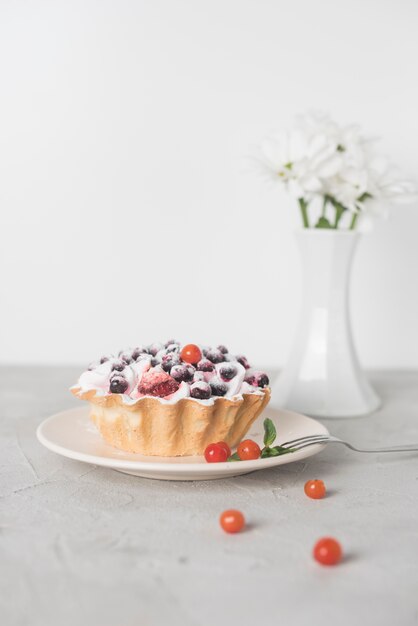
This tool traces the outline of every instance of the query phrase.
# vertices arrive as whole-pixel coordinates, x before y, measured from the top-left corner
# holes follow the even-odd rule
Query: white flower
[[[261,144],[261,153],[258,162],[265,174],[275,181],[281,182],[291,194],[306,204],[316,197],[325,198],[334,208],[337,213],[337,226],[342,212],[348,210],[354,213],[374,212],[378,201],[383,206],[383,200],[398,201],[410,201],[417,197],[416,186],[412,182],[402,179],[387,161],[376,155],[375,141],[363,135],[358,126],[340,126],[327,115],[320,113],[312,113],[298,118],[293,130],[275,134]]]
[[[261,143],[261,155],[258,160],[265,172],[270,177],[283,183],[294,197],[309,199],[314,195],[322,193],[324,189],[323,180],[338,171],[342,162],[334,141],[330,141],[324,133],[310,133],[300,128],[296,128],[289,132],[278,133]]]
[[[369,192],[374,198],[386,200],[398,203],[410,202],[416,200],[417,196],[417,189],[415,184],[411,181],[403,179],[400,175],[398,170],[385,159],[381,157],[372,157],[368,165],[369,185]]]

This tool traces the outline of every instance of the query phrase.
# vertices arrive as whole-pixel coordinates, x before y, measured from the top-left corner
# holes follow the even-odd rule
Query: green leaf
[[[237,452],[233,454],[226,460],[229,462],[234,462],[242,460],[239,457]]]
[[[327,218],[325,217],[320,217],[318,220],[318,221],[315,226],[317,228],[332,228],[331,224]]]
[[[286,454],[292,452],[294,452],[294,449],[280,446],[281,445],[276,445],[278,446],[273,446],[275,447],[271,449],[277,451],[277,453],[275,456]]]
[[[261,452],[261,458],[268,458],[278,456],[279,454],[277,450],[275,448],[265,447]]]
[[[271,419],[267,418],[264,421],[264,445],[267,447],[271,446],[271,445],[274,441],[276,437],[276,429],[274,424]]]

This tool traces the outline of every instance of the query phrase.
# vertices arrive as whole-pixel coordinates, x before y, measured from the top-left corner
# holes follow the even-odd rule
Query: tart
[[[182,346],[176,341],[171,340],[163,344],[154,344],[121,351],[118,356],[109,355],[90,365],[71,389],[71,393],[90,404],[90,416],[104,439],[114,447],[129,452],[157,456],[174,456],[201,455],[209,443],[223,440],[232,448],[238,444],[270,400],[269,379],[265,373],[253,370],[244,356],[233,356],[223,345],[216,348],[203,348],[193,344]]]

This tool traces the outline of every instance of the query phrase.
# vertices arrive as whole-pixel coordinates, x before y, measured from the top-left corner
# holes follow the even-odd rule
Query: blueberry
[[[159,365],[160,364],[160,360],[157,358],[153,357],[151,360],[151,367],[155,367]]]
[[[171,345],[179,345],[177,341],[174,339],[169,339],[164,345],[165,348],[167,348]]]
[[[129,365],[133,361],[132,356],[132,352],[130,351],[121,351],[119,354],[119,358],[127,364]]]
[[[120,372],[124,370],[126,366],[126,363],[122,361],[118,361],[112,364],[112,371],[118,371]]]
[[[226,384],[224,382],[216,380],[212,380],[211,382],[210,380],[210,385],[212,393],[215,396],[224,396],[227,392],[228,389]]]
[[[228,349],[223,345],[219,345],[217,348],[217,350],[218,350],[224,354],[227,354],[228,353]]]
[[[145,354],[149,353],[148,352],[147,348],[140,346],[141,347],[136,347],[132,352],[131,358],[135,361],[142,355]]]
[[[253,386],[263,388],[269,385],[269,379],[266,373],[258,371],[257,371],[250,374],[245,377],[245,382]]]
[[[269,385],[269,378],[266,373],[260,372],[256,378],[256,380],[257,386],[263,388]]]
[[[175,352],[168,352],[170,353],[163,355],[161,363],[163,370],[169,373],[172,367],[176,365],[180,364],[180,359],[179,355]]]
[[[213,363],[220,363],[224,361],[224,356],[222,352],[220,350],[216,349],[209,349],[206,355],[206,358],[210,360]]]
[[[192,398],[199,399],[209,399],[212,393],[211,386],[207,383],[203,381],[199,381],[192,384],[190,390],[190,394]]]
[[[166,346],[166,351],[167,353],[174,352],[179,352],[180,350],[180,345],[176,343],[171,343]]]
[[[105,356],[103,356],[102,358],[101,356],[100,363],[101,364],[102,364],[108,361],[109,361],[109,357]]]
[[[242,355],[238,355],[236,358],[236,359],[245,369],[249,369],[250,367],[250,365],[246,357]]]
[[[203,359],[197,363],[197,370],[205,372],[211,372],[215,370],[213,363],[207,359]]]
[[[195,371],[194,367],[190,365],[182,364],[172,366],[170,371],[170,375],[178,382],[188,382],[192,381]]]
[[[117,393],[122,394],[126,392],[129,386],[127,380],[121,376],[116,375],[111,379],[110,384],[109,392],[113,393]]]
[[[147,349],[148,353],[155,357],[156,355],[163,347],[161,343],[154,343],[150,345],[146,347],[148,348]]]
[[[204,381],[205,381],[205,377],[203,372],[201,371],[195,371],[193,377],[193,382]]]
[[[230,364],[226,365],[223,365],[219,370],[220,377],[225,381],[229,381],[234,378],[237,374],[238,373],[237,369],[234,365]]]

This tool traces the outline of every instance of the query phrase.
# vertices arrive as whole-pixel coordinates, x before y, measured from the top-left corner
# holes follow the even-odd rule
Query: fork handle
[[[326,443],[331,442],[340,443],[355,451],[359,452],[368,453],[383,453],[390,452],[394,453],[399,452],[411,452],[418,451],[418,444],[409,444],[393,446],[377,448],[369,449],[360,449],[346,442],[335,437],[330,437]]]

